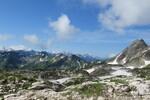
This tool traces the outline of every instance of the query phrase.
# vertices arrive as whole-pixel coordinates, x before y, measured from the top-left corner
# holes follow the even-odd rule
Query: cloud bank
[[[26,35],[24,36],[24,40],[26,40],[26,41],[34,46],[39,47],[37,48],[43,49],[43,50],[48,48],[47,44],[41,43],[40,40],[41,42],[40,38],[39,38],[34,34],[29,34],[31,35]]]
[[[102,9],[98,16],[98,19],[100,23],[103,28],[118,32],[119,33],[123,32],[124,28],[127,28],[133,26],[143,26],[150,25],[150,10],[149,12],[150,6],[150,0],[81,0],[86,4],[95,4],[99,6],[101,10],[102,8],[103,10],[102,12]]]
[[[34,34],[30,35],[25,35],[24,38],[25,40],[34,45],[39,44],[39,38]]]
[[[0,42],[3,41],[4,41],[13,37],[12,35],[2,34],[0,34]]]
[[[23,45],[13,45],[8,48],[10,48],[14,50],[24,50],[29,51],[33,49],[27,48]]]

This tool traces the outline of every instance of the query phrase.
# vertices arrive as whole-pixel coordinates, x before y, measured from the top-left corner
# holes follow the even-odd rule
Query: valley
[[[150,59],[149,46],[142,40],[135,40],[134,42],[119,54],[113,58],[106,60],[98,60],[90,61],[82,58],[74,54],[73,55],[59,54],[54,54],[46,52],[28,51],[14,51],[16,50],[9,51],[1,50],[0,53],[0,96],[1,100],[150,100],[150,67],[149,63]]]

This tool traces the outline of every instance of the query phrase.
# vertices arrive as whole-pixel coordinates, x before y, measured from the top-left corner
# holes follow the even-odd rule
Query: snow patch
[[[61,59],[65,58],[63,57],[65,56],[61,56]]]
[[[122,53],[120,53],[116,58],[114,61],[107,63],[113,65],[118,64],[117,60],[118,58]]]
[[[144,60],[146,66],[150,64],[150,61],[146,60]]]
[[[149,49],[150,51],[150,48],[149,48],[145,50],[141,53],[144,53],[148,51]]]
[[[50,80],[50,82],[52,82],[57,83],[57,82],[61,83],[61,84],[70,79],[72,78],[62,78],[60,79],[54,80]]]
[[[99,61],[96,63],[100,64],[103,62]]]
[[[86,64],[84,62],[83,68],[85,68]]]
[[[44,61],[41,57],[40,60],[40,62],[43,62]]]
[[[95,69],[96,68],[93,68],[86,70],[88,73],[92,73]]]
[[[126,72],[128,71],[122,68],[118,67],[114,68],[116,67],[112,68],[112,69],[117,70],[111,74],[114,76],[123,75],[129,76],[133,75],[129,72]]]
[[[146,66],[142,66],[139,68],[144,68]]]
[[[143,68],[150,64],[150,61],[146,60],[144,60],[145,65],[144,65],[139,68]]]
[[[24,67],[23,63],[21,66],[22,67]]]
[[[124,65],[126,62],[127,57],[126,57],[122,60]]]
[[[77,59],[77,62],[81,68],[81,66],[80,63]]]
[[[103,79],[104,79],[113,77],[121,75],[130,76],[132,76],[132,73],[127,71],[128,70],[121,67],[115,67],[117,66],[111,68],[114,70],[116,70],[110,74],[112,75],[101,76],[98,78]]]
[[[133,69],[136,67],[133,66],[129,66],[125,68]]]
[[[51,60],[55,60],[55,56],[54,58]]]
[[[56,58],[55,57],[52,59],[54,63],[55,61],[56,63]]]

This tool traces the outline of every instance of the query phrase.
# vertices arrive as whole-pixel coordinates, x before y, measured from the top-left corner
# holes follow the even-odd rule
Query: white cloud
[[[47,44],[42,43],[40,38],[39,38],[34,34],[30,34],[32,35],[25,35],[24,38],[26,41],[37,47],[41,49],[47,49],[48,48]]]
[[[57,21],[51,22],[50,21],[49,26],[53,28],[56,32],[57,37],[59,40],[63,40],[63,41],[72,39],[77,32],[79,32],[79,29],[74,26],[70,24],[70,20],[67,15],[64,15],[64,14],[60,16]]]
[[[47,47],[51,47],[51,45],[54,40],[55,39],[50,39],[52,38],[48,39],[47,45],[49,46]]]
[[[0,41],[4,41],[13,37],[12,35],[2,34],[0,34]]]
[[[149,12],[150,6],[150,0],[83,0],[84,3],[87,3],[98,4],[100,8],[105,8],[105,9],[102,13],[102,10],[99,14],[99,21],[103,28],[107,29],[118,32],[123,32],[123,29],[131,26],[135,26],[137,25],[139,26],[150,25],[150,10]]]
[[[39,38],[34,34],[30,35],[25,35],[24,38],[25,40],[34,45],[40,44],[39,43]]]
[[[61,51],[51,51],[51,53],[56,54],[61,53]]]
[[[13,45],[9,47],[10,49],[17,50],[23,50],[30,51],[32,49],[28,48],[27,48],[23,45]]]

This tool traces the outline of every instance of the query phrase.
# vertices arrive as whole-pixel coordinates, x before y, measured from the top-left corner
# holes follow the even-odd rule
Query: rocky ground
[[[44,81],[39,81],[35,83],[33,83],[31,87],[27,89],[23,89],[14,94],[5,95],[4,98],[4,100],[149,100],[150,98],[150,81],[139,78],[131,77],[120,76],[116,77],[108,79],[96,81],[89,81],[73,85],[71,84],[66,87],[65,85],[63,86],[57,84],[50,88],[47,84],[44,83]],[[56,91],[59,86],[59,88],[61,87],[62,89],[58,91]]]
[[[128,70],[133,74],[128,76],[124,75],[113,76],[108,78],[108,77],[101,79],[97,76],[93,76],[93,73],[89,74],[84,71],[79,71],[75,73],[77,74],[72,74],[71,78],[66,78],[66,80],[62,80],[65,82],[60,82],[48,80],[40,78],[26,77],[22,75],[14,74],[16,73],[12,74],[4,73],[0,75],[0,92],[1,100],[150,100],[150,74],[149,67],[141,69],[136,69]],[[116,72],[111,72],[114,73]]]

